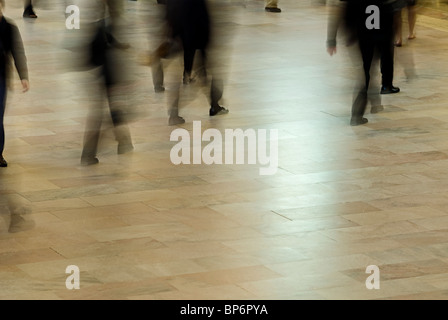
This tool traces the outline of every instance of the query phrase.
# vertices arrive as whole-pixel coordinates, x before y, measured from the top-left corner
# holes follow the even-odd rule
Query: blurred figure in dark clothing
[[[203,0],[168,0],[167,5],[167,13],[166,18],[170,32],[170,37],[174,39],[179,38],[182,42],[184,54],[184,73],[183,78],[184,83],[188,83],[192,80],[191,75],[196,51],[199,51],[200,57],[201,68],[204,73],[205,69],[206,50],[210,40],[210,18],[206,2]]]
[[[107,103],[114,128],[115,138],[118,142],[117,154],[121,154],[129,152],[133,150],[133,146],[124,104],[126,99],[122,96],[126,94],[125,82],[126,76],[126,67],[124,62],[120,60],[120,56],[116,49],[126,49],[128,45],[124,45],[116,40],[110,31],[106,20],[102,19],[95,23],[95,31],[93,40],[89,44],[90,48],[87,52],[90,58],[88,62],[93,67],[99,69],[100,83],[107,99]],[[87,127],[85,132],[83,148],[81,159],[81,165],[91,165],[99,162],[97,154],[103,120],[103,100],[100,100],[97,105],[91,109],[87,121]]]
[[[0,167],[7,167],[7,161],[4,159],[3,154],[5,143],[4,118],[8,86],[13,78],[12,70],[14,65],[22,84],[23,92],[27,92],[29,89],[28,68],[26,55],[20,32],[17,26],[11,19],[4,17],[3,12],[5,4],[5,0],[0,0]]]
[[[7,167],[7,163],[2,154],[4,146],[4,133],[3,120],[5,108],[7,89],[10,81],[14,78],[12,72],[12,65],[14,64],[22,84],[23,92],[27,92],[29,88],[27,59],[20,32],[18,28],[11,19],[4,17],[3,12],[5,4],[5,0],[0,0],[0,101],[0,167]],[[22,191],[20,187],[21,183],[21,173],[18,171],[9,172],[2,169],[0,172],[0,219],[4,221],[6,226],[6,230],[11,233],[28,230],[34,227],[35,223],[31,216],[31,208],[30,204],[25,198],[20,195]],[[3,229],[0,226],[0,235]]]
[[[350,124],[354,126],[364,124],[368,122],[364,115],[368,100],[368,94],[371,77],[370,75],[372,63],[380,62],[381,72],[381,89],[379,93],[384,94],[390,94],[397,93],[401,90],[393,85],[394,65],[394,16],[397,9],[395,0],[343,0],[338,4],[331,6],[332,11],[329,16],[327,40],[327,50],[330,55],[336,54],[336,40],[338,29],[343,28],[346,33],[347,41],[348,45],[357,44],[361,56],[363,68],[364,78],[360,85],[361,88],[355,92],[355,96],[352,108]],[[381,111],[382,107],[378,105],[379,109],[373,110],[371,112]],[[380,100],[380,96],[374,96],[376,101]]]
[[[209,51],[211,34],[211,20],[208,5],[205,0],[166,0],[166,19],[168,30],[168,34],[172,44],[180,42],[182,47],[184,58],[184,73],[183,75],[184,83],[190,83],[196,51],[200,54],[199,60],[198,75],[205,80],[208,76]],[[222,79],[218,79],[216,74],[212,74],[210,88],[210,106],[209,115],[212,116],[228,113],[228,110],[220,105],[219,103],[223,95],[223,83]],[[170,114],[169,125],[184,123],[185,121],[178,113],[178,107],[179,99],[177,96],[170,107]]]

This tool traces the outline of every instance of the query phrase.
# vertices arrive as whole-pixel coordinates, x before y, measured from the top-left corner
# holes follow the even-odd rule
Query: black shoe
[[[99,160],[95,157],[89,157],[87,158],[82,158],[81,161],[81,165],[86,166],[97,164],[99,163]]]
[[[280,13],[281,11],[281,9],[276,7],[265,7],[265,11],[268,12]]]
[[[368,123],[368,119],[367,119],[363,117],[355,116],[357,117],[352,117],[350,123],[351,126],[355,126],[362,125]]]
[[[29,6],[24,10],[23,15],[23,17],[26,18],[37,18],[37,16],[34,11],[32,7],[33,6]]]
[[[0,156],[0,167],[6,167],[8,166],[7,161],[2,157],[4,156]]]
[[[225,108],[218,105],[219,106],[213,107],[211,107],[209,111],[209,115],[212,116],[225,114],[229,113],[229,110]]]
[[[380,94],[392,94],[400,92],[400,89],[397,87],[395,87],[392,85],[388,86],[383,86],[382,85]]]

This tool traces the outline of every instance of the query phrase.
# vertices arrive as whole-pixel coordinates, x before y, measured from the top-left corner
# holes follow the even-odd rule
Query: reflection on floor
[[[5,119],[7,143],[4,155],[10,166],[0,169],[0,200],[4,219],[0,224],[0,299],[364,299],[447,299],[448,293],[448,151],[447,75],[448,23],[442,10],[438,16],[422,9],[417,22],[417,38],[396,49],[395,85],[401,88],[400,94],[383,96],[384,112],[366,114],[368,125],[349,127],[353,83],[358,69],[352,65],[347,49],[342,44],[333,58],[325,52],[327,8],[313,1],[281,0],[282,14],[265,13],[262,0],[230,1],[220,9],[223,46],[220,71],[226,71],[224,105],[230,109],[230,114],[209,118],[206,89],[198,83],[180,87],[183,125],[168,126],[167,107],[181,79],[180,59],[166,60],[166,92],[154,93],[150,68],[139,66],[140,55],[160,43],[160,6],[154,1],[125,1],[125,18],[128,23],[121,35],[132,47],[126,52],[133,78],[125,92],[131,104],[133,152],[118,156],[110,119],[104,120],[97,166],[79,166],[87,113],[98,98],[93,71],[75,70],[76,54],[67,47],[83,29],[65,29],[65,8],[57,1],[47,1],[37,8],[38,20],[22,20],[20,4],[7,5],[6,16],[13,18],[21,30],[27,52],[31,78],[31,91],[23,95],[17,82],[9,96]],[[278,169],[274,175],[260,175],[260,158],[253,164],[173,164],[169,154],[178,141],[169,141],[174,129],[186,129],[194,137],[194,121],[200,121],[202,131],[212,128],[223,136],[226,129],[252,130],[260,135],[262,129],[278,131]],[[8,231],[10,220],[5,204],[12,199],[33,211],[25,216],[31,228]],[[380,289],[366,289],[367,266],[379,267]],[[80,290],[68,290],[66,284],[72,270],[68,266],[78,267]],[[203,137],[202,149],[209,145]],[[81,19],[87,15],[81,6]]]

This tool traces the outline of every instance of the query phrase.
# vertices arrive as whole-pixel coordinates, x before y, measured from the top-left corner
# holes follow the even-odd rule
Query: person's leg
[[[210,97],[209,95],[210,106],[209,115],[212,116],[226,114],[230,111],[219,104],[223,96],[224,86],[224,76],[222,70],[222,57],[217,56],[220,50],[217,47],[207,48],[203,48],[200,50],[201,54],[201,63],[200,68],[204,71],[201,71],[204,78],[204,83],[208,83],[207,78],[208,74],[210,74],[211,81],[210,82]]]
[[[82,154],[81,155],[81,165],[90,165],[95,164],[99,162],[97,158],[97,152],[100,135],[100,131],[102,123],[103,111],[102,107],[98,105],[93,107],[90,111],[88,116],[87,121],[84,137]]]
[[[393,86],[394,68],[394,53],[393,36],[386,38],[379,43],[380,57],[380,61],[381,65],[380,65],[382,76],[382,83],[381,94],[399,93],[400,89]],[[393,33],[391,31],[391,36]]]
[[[219,103],[223,95],[223,81],[220,79],[216,79],[214,76],[211,81],[210,99],[211,103],[210,104],[212,109],[219,109],[220,106]]]
[[[164,82],[164,76],[163,65],[161,59],[155,59],[153,63],[151,65],[151,69],[154,88],[155,92],[161,92],[165,91]]]
[[[171,67],[175,67],[178,72],[172,72],[173,75],[171,81],[170,90],[168,90],[167,100],[168,110],[168,117],[169,115],[168,124],[171,126],[179,124],[185,123],[185,119],[180,116],[179,115],[180,91],[180,79],[179,75],[183,72],[180,70],[185,70],[183,65],[181,61],[181,54],[179,53],[172,57],[173,60],[176,60],[176,63],[171,63]],[[179,62],[179,66],[177,68],[177,62]],[[182,57],[185,58],[185,56]]]
[[[183,82],[184,84],[188,84],[193,80],[192,76],[192,72],[194,61],[194,60],[196,49],[188,46],[186,46],[184,50],[184,67]]]
[[[171,126],[172,125],[182,124],[185,123],[185,119],[179,115],[180,90],[180,85],[177,81],[172,87],[172,90],[170,90],[168,98],[168,104],[169,108],[168,112],[169,116],[168,124]]]
[[[221,99],[223,95],[223,82],[221,79],[217,79],[213,76],[211,81],[210,100],[210,105],[209,115],[212,116],[224,114],[228,114],[229,110],[221,106],[220,106],[219,102]]]
[[[164,76],[164,67],[162,59],[166,59],[170,57],[176,50],[175,45],[171,42],[164,41],[155,51],[150,54],[149,65],[151,69],[153,84],[155,92],[161,92],[165,91],[164,82],[165,81]]]
[[[86,87],[91,95],[90,97],[91,105],[86,121],[86,125],[83,143],[83,147],[81,157],[81,165],[90,165],[97,164],[99,161],[97,157],[98,146],[104,113],[103,100],[104,84],[97,81],[99,80],[94,80],[86,83]]]
[[[362,82],[360,83],[359,88],[355,94],[354,100],[352,105],[350,125],[355,126],[364,124],[369,121],[363,117],[365,112],[368,100],[367,93],[369,88],[370,80],[370,71],[373,58],[374,54],[374,44],[372,40],[368,39],[360,38],[359,45],[360,52],[362,57],[362,61],[364,74],[364,83]]]
[[[364,88],[360,88],[356,95],[353,103],[352,106],[350,125],[353,126],[361,125],[367,123],[368,121],[367,119],[363,117],[367,104],[368,101],[367,96],[367,90],[364,86]]]
[[[115,86],[110,86],[106,89],[107,99],[109,110],[114,128],[115,139],[118,143],[117,153],[120,154],[128,153],[134,149],[132,142],[130,130],[128,124],[124,110],[124,101],[123,92],[120,92],[120,89],[118,85],[113,85]]]
[[[7,163],[5,159],[3,158],[3,154],[5,142],[4,120],[5,107],[6,101],[6,86],[4,77],[3,76],[1,80],[0,78],[0,167],[6,167]]]
[[[266,7],[271,8],[277,8],[278,4],[278,0],[266,0]]]
[[[375,44],[373,40],[371,39],[360,39],[359,42],[359,46],[362,58],[363,70],[364,72],[365,82],[364,86],[367,91],[370,85],[370,71],[373,60],[373,59],[375,52]]]
[[[199,54],[198,65],[196,69],[195,73],[200,79],[202,84],[206,84],[207,82],[207,56],[206,49],[204,48],[199,50]]]
[[[417,13],[417,9],[416,5],[411,5],[407,7],[408,13],[409,32],[408,39],[413,39],[416,37],[415,32],[416,19]]]
[[[369,89],[367,90],[367,94],[368,104],[369,102],[371,107],[370,111],[372,114],[377,113],[384,110],[382,103],[381,94],[380,96],[381,85],[379,80],[377,76],[380,71],[380,59],[377,52],[375,52],[371,67],[371,80],[369,84]]]

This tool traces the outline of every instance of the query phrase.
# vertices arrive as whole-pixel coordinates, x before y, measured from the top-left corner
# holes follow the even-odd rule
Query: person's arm
[[[21,35],[19,30],[17,26],[11,24],[12,40],[12,44],[11,51],[14,61],[15,66],[22,84],[23,92],[29,91],[29,78],[28,71],[27,60],[23,43]]]
[[[328,6],[328,10],[327,33],[327,38],[326,45],[327,51],[331,56],[336,53],[337,43],[337,36],[339,28],[342,22],[343,16],[343,4],[330,3]]]

